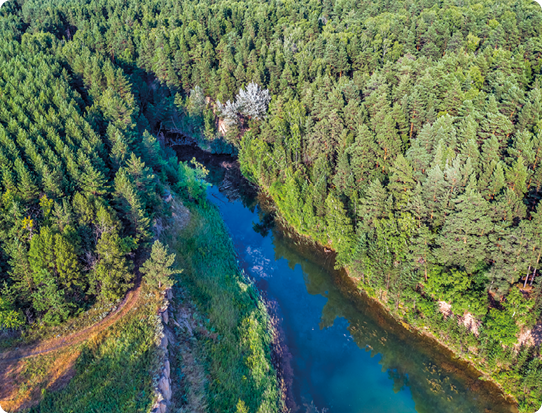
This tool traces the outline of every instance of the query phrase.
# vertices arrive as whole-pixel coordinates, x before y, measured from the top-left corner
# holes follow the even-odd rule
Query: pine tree
[[[46,269],[42,269],[34,274],[34,281],[38,289],[32,294],[32,305],[37,312],[44,313],[42,320],[47,324],[54,325],[58,325],[67,319],[70,313],[70,305],[66,301],[64,297],[64,291],[58,287],[53,276]]]
[[[391,194],[393,194],[396,200],[396,208],[400,209],[402,206],[406,205],[411,194],[410,193],[414,188],[416,183],[413,178],[413,170],[407,159],[406,160],[402,154],[399,154],[390,170],[388,189]]]
[[[337,251],[337,262],[344,265],[350,262],[352,257],[354,242],[354,234],[351,221],[348,217],[344,206],[340,200],[331,194],[330,193],[326,199],[326,229],[328,237],[332,247]]]
[[[29,264],[35,274],[43,270],[51,271],[51,273],[55,271],[54,240],[54,234],[49,227],[42,227],[39,233],[34,235],[31,240],[28,256]]]
[[[8,252],[10,257],[9,262],[10,267],[9,274],[12,279],[17,299],[27,305],[31,294],[35,289],[35,285],[32,273],[32,269],[29,262],[28,252],[24,244],[19,241],[14,243],[9,247]]]
[[[445,208],[444,208],[446,201],[446,185],[444,177],[444,174],[438,165],[429,170],[427,178],[423,185],[422,198],[426,208],[427,214],[426,218],[433,228],[439,228],[444,222]]]
[[[156,178],[151,168],[147,167],[144,162],[133,153],[132,152],[130,159],[127,161],[125,169],[127,173],[133,181],[137,189],[144,197],[148,201],[153,198],[153,194],[155,194],[156,183]]]
[[[337,190],[339,194],[349,196],[355,187],[354,184],[354,175],[348,157],[348,151],[345,150],[340,153],[335,174],[333,178],[333,183]]]
[[[525,193],[527,189],[527,180],[529,176],[529,173],[525,164],[525,159],[520,155],[516,160],[506,172],[506,181],[509,188],[515,192],[518,197],[522,198]]]
[[[135,236],[137,240],[144,241],[150,237],[149,226],[150,228],[150,220],[147,215],[135,184],[130,180],[128,174],[124,168],[117,172],[115,179],[115,190],[114,194],[117,205],[119,209],[129,221],[131,226],[130,230],[130,234]]]
[[[416,139],[412,139],[410,148],[406,151],[406,156],[413,168],[414,177],[419,181],[424,180],[432,159],[433,141],[434,139],[432,135],[432,127],[428,124],[426,124]]]
[[[172,267],[175,261],[175,254],[169,254],[168,247],[163,245],[160,241],[156,240],[153,245],[150,258],[143,264],[139,271],[144,274],[144,278],[147,284],[151,287],[159,290],[171,288],[175,281],[171,279],[171,276],[180,274],[181,270],[177,270]]]
[[[365,196],[360,199],[358,214],[360,221],[360,228],[363,232],[367,232],[375,226],[377,220],[384,218],[391,212],[391,203],[389,199],[389,195],[386,189],[377,178],[371,184],[367,190]]]
[[[105,299],[111,301],[121,298],[124,293],[131,285],[129,281],[132,277],[131,272],[131,263],[124,257],[127,252],[123,246],[122,240],[116,232],[103,232],[100,237],[96,246],[96,251],[98,254],[99,259],[95,269],[95,278],[99,285],[101,296]]]
[[[435,256],[442,265],[453,265],[460,262],[468,272],[473,272],[488,260],[487,253],[488,235],[493,229],[492,223],[489,217],[489,206],[487,202],[475,189],[474,184],[470,182],[464,194],[453,200],[454,210],[446,219],[441,232],[436,241],[439,249],[435,251]]]
[[[55,234],[54,245],[56,270],[58,274],[60,286],[61,285],[71,290],[74,286],[81,286],[83,283],[81,271],[77,258],[74,246],[61,234]]]
[[[409,253],[411,262],[413,267],[423,272],[425,280],[427,280],[428,274],[428,270],[433,262],[434,260],[432,249],[435,239],[435,235],[431,232],[429,228],[423,225],[416,229],[416,230],[410,241],[409,247],[410,247]]]
[[[160,154],[160,145],[156,138],[147,131],[145,130],[143,134],[143,137],[141,145],[141,153],[143,161],[150,167],[155,171],[159,171],[161,168],[163,160]]]
[[[123,166],[130,153],[130,145],[123,132],[121,131],[111,123],[108,127],[107,131],[107,135],[109,143],[110,149],[109,156],[114,169],[118,169]]]
[[[88,195],[102,195],[106,193],[108,189],[107,180],[103,173],[99,170],[93,166],[88,164],[84,166],[84,171],[81,177],[80,185],[82,192]]]
[[[481,125],[480,136],[484,138],[489,138],[493,136],[497,139],[501,148],[505,145],[507,140],[513,129],[512,123],[506,116],[499,113],[494,95],[491,95],[486,108],[485,117],[482,121]]]
[[[0,295],[0,330],[9,329],[16,329],[23,326],[25,323],[25,319],[23,315],[21,310],[17,310],[12,297],[12,289],[9,289],[5,282]]]
[[[500,194],[500,191],[505,187],[506,183],[504,173],[505,167],[504,163],[501,161],[497,163],[493,173],[488,190],[491,198],[493,199]]]
[[[25,201],[30,202],[37,200],[39,194],[39,190],[36,184],[32,175],[27,168],[23,163],[19,157],[15,162],[15,169],[17,172],[19,180],[19,184],[17,188],[20,193]]]
[[[381,170],[379,163],[381,158],[382,150],[376,142],[374,135],[364,123],[359,128],[355,141],[347,150],[350,156],[350,163],[355,180],[355,185],[362,187],[373,179],[380,178]]]

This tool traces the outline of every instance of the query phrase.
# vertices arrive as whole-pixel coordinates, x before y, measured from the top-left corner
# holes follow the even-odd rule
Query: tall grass
[[[150,410],[153,397],[153,386],[151,372],[156,369],[158,361],[156,347],[156,340],[158,323],[156,313],[158,303],[154,293],[142,292],[137,306],[124,317],[106,330],[83,344],[81,354],[75,363],[75,375],[64,389],[56,392],[45,392],[39,405],[27,411],[33,413],[93,413],[146,412]]]
[[[204,201],[198,205],[190,204],[190,221],[184,229],[180,230],[174,225],[162,234],[162,238],[177,255],[178,265],[184,270],[179,279],[180,286],[188,291],[199,312],[209,320],[208,324],[218,335],[217,340],[206,340],[205,347],[208,363],[207,369],[210,377],[207,388],[209,412],[276,412],[280,410],[280,398],[275,371],[271,363],[271,334],[268,328],[268,315],[265,307],[261,302],[257,290],[244,278],[239,269],[232,243],[218,210],[210,204]]]

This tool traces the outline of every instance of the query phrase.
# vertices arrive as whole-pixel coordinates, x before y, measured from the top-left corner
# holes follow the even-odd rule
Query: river
[[[291,234],[274,223],[273,214],[249,183],[241,177],[235,160],[225,155],[211,155],[194,148],[183,147],[177,151],[181,160],[190,160],[194,156],[210,170],[208,181],[213,184],[208,190],[208,199],[218,207],[232,237],[241,266],[273,305],[280,321],[283,338],[291,356],[285,358],[286,370],[291,371],[290,396],[289,405],[299,412],[310,411],[352,413],[454,413],[516,412],[493,384],[479,380],[477,372],[433,341],[407,329],[393,319],[378,305],[358,292],[353,282],[344,272],[333,270],[333,255]]]

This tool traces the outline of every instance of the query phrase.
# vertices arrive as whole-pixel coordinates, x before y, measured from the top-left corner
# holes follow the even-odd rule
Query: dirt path
[[[140,293],[141,285],[140,280],[137,280],[135,286],[128,292],[123,300],[119,305],[116,310],[107,315],[103,320],[71,335],[44,341],[34,345],[26,346],[5,352],[0,353],[0,366],[7,362],[17,361],[18,360],[48,353],[81,343],[97,333],[109,327],[126,314],[136,303]]]
[[[0,405],[6,408],[12,403],[18,391],[17,386],[18,380],[16,380],[21,371],[21,365],[25,359],[54,352],[63,350],[81,343],[91,338],[100,332],[108,328],[126,315],[134,306],[137,302],[141,291],[141,280],[138,276],[134,286],[128,292],[122,302],[118,305],[117,309],[109,314],[103,319],[97,323],[71,335],[63,337],[48,340],[31,345],[20,347],[6,352],[0,353]],[[69,373],[70,366],[64,366],[65,368],[58,370],[54,382],[62,381],[64,375]]]

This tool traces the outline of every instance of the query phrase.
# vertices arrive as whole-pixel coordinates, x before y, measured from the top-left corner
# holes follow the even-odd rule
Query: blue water
[[[294,391],[298,404],[314,402],[316,406],[335,412],[355,412],[378,413],[389,412],[416,413],[415,406],[409,387],[404,387],[396,392],[390,379],[388,370],[382,367],[380,354],[372,356],[369,351],[361,351],[348,330],[348,321],[343,317],[337,317],[327,326],[322,326],[322,311],[328,302],[329,291],[322,293],[320,286],[309,276],[309,272],[325,272],[290,249],[287,260],[281,252],[281,246],[272,234],[265,237],[254,231],[252,224],[260,221],[257,212],[244,207],[241,201],[231,202],[214,187],[209,190],[212,199],[219,208],[232,236],[237,253],[244,268],[267,292],[269,296],[277,301],[283,317],[283,326],[288,347],[293,357]],[[304,272],[301,262],[307,267]]]
[[[219,167],[211,162],[208,180],[216,185],[208,188],[208,199],[218,207],[232,238],[242,268],[272,304],[280,320],[283,338],[291,356],[282,358],[286,370],[291,367],[289,387],[291,410],[300,412],[381,413],[457,413],[516,412],[491,384],[478,380],[478,375],[432,341],[406,329],[390,317],[377,305],[358,293],[352,281],[343,273],[333,269],[334,264],[332,255],[291,236],[274,224],[268,208],[261,207],[255,193],[244,180],[240,179],[232,163],[222,161]]]

